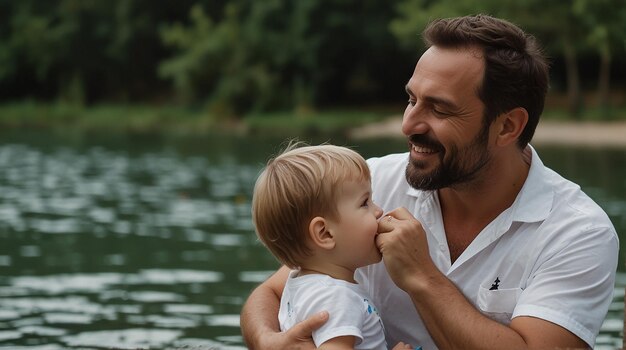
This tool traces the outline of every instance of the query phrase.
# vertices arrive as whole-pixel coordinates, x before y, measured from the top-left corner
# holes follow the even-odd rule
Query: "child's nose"
[[[375,216],[377,219],[381,217],[383,213],[383,211],[378,205],[374,204],[375,210]]]

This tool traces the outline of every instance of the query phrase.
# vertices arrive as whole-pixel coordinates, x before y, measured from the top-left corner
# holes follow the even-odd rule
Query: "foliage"
[[[227,4],[221,16],[208,14],[201,6],[194,6],[190,12],[191,23],[186,26],[179,23],[166,27],[162,32],[163,42],[176,48],[175,54],[161,64],[159,71],[162,77],[172,79],[181,99],[187,102],[201,100],[208,97],[211,108],[221,114],[227,113],[239,115],[245,112],[287,108],[299,111],[307,111],[328,101],[336,103],[337,94],[349,94],[355,90],[367,90],[371,85],[385,87],[385,78],[372,63],[379,61],[384,53],[381,49],[389,46],[391,36],[386,27],[391,11],[383,9],[387,6],[374,1],[337,0],[322,2],[311,0],[292,1],[280,0],[268,0],[260,2],[234,1]],[[379,75],[379,82],[371,83],[373,70]],[[218,22],[213,17],[221,17]]]
[[[562,57],[564,62],[570,113],[575,116],[580,115],[582,108],[582,93],[579,72],[578,57],[594,50],[598,52],[601,58],[599,84],[600,104],[606,106],[608,102],[608,70],[613,57],[613,52],[624,52],[623,38],[626,33],[626,8],[621,0],[577,0],[569,3],[557,0],[455,0],[405,0],[397,5],[398,16],[391,22],[392,31],[403,45],[411,45],[414,37],[434,18],[449,17],[474,13],[485,13],[507,19],[519,25],[529,33],[533,33],[545,47],[548,55],[553,58]]]
[[[597,79],[597,102],[608,111],[610,86],[625,86],[624,64],[626,9],[622,0],[576,0],[569,2],[554,0],[362,0],[267,0],[259,1],[237,0],[46,0],[0,0],[0,101],[33,100],[56,104],[83,106],[136,103],[149,104],[177,103],[199,111],[214,123],[224,119],[280,110],[302,115],[331,107],[396,103],[406,98],[402,89],[419,55],[421,30],[434,18],[479,13],[486,13],[511,20],[537,36],[553,59],[553,89],[567,89],[572,113],[581,112],[586,78]]]
[[[113,100],[124,101],[149,97],[163,85],[154,74],[154,65],[165,54],[155,29],[160,21],[166,21],[168,16],[176,16],[177,10],[167,1],[129,0],[90,1],[74,0],[22,0],[18,1],[3,1],[0,17],[0,91],[3,97],[11,99],[29,97],[44,99],[58,99],[79,105],[100,100]]]
[[[214,22],[199,5],[193,6],[190,12],[191,24],[186,27],[179,23],[166,27],[162,32],[162,37],[165,43],[178,49],[177,54],[161,63],[159,71],[162,77],[174,79],[175,87],[183,101],[189,102],[207,97],[207,90],[211,107],[219,114],[239,114],[245,111],[263,109],[277,95],[279,72],[277,68],[290,69],[290,65],[299,64],[306,65],[310,60],[295,61],[293,57],[305,51],[314,51],[314,48],[300,49],[299,45],[290,45],[285,33],[296,36],[301,34],[300,28],[306,29],[306,21],[296,22],[296,28],[289,27],[289,23],[271,23],[280,17],[278,11],[282,4],[278,1],[265,1],[267,2],[230,3],[225,7],[222,19],[218,24]],[[312,1],[299,1],[296,6],[303,11],[307,11]],[[315,40],[303,40],[296,44],[315,46]],[[273,52],[279,46],[286,50]],[[282,94],[290,91],[283,90]]]
[[[100,104],[91,106],[87,108],[71,103],[58,102],[54,103],[40,103],[33,101],[25,101],[17,103],[0,104],[0,128],[35,128],[48,129],[55,128],[84,130],[82,131],[97,130],[125,131],[142,132],[172,130],[178,130],[186,132],[206,131],[216,127],[204,112],[192,109],[172,106],[158,106],[135,104],[130,105],[120,104]]]

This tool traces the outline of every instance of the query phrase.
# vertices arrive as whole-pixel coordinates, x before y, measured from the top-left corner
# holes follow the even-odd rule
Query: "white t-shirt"
[[[330,339],[341,336],[353,336],[357,338],[355,342],[355,349],[387,350],[382,322],[377,311],[364,290],[360,285],[336,279],[326,275],[313,274],[296,277],[299,271],[294,269],[290,273],[282,295],[278,317],[281,331],[285,331],[300,322],[318,312],[325,310],[330,313],[329,321],[313,333],[313,339],[316,347]]]
[[[604,211],[574,184],[543,165],[536,152],[532,148],[532,161],[527,180],[513,204],[485,227],[455,262],[451,263],[437,191],[420,191],[410,187],[404,178],[409,153],[391,155],[368,160],[372,175],[373,201],[386,212],[404,206],[421,222],[426,232],[430,254],[435,264],[484,315],[508,325],[513,317],[531,316],[547,320],[568,329],[592,347],[612,299],[618,256],[619,243],[615,229]],[[356,270],[356,279],[366,288],[374,303],[380,307],[380,315],[385,324],[388,343],[403,341],[422,346],[424,350],[436,348],[408,295],[393,284],[382,262]]]

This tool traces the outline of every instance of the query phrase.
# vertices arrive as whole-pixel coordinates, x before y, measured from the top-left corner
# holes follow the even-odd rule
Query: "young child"
[[[284,331],[319,311],[327,310],[330,315],[328,322],[312,333],[315,346],[321,349],[387,349],[383,325],[376,308],[370,301],[366,291],[354,281],[354,273],[357,268],[379,262],[382,256],[374,243],[382,210],[371,201],[370,172],[364,159],[357,153],[347,148],[332,145],[304,146],[298,143],[291,143],[283,153],[268,161],[267,165],[257,180],[252,201],[252,215],[257,234],[264,244],[281,263],[292,269],[282,295],[279,313],[280,331]],[[392,349],[411,349],[410,345],[401,342]]]

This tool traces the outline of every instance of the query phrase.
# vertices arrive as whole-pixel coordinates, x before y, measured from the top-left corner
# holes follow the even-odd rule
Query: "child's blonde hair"
[[[338,220],[337,201],[340,190],[337,186],[345,181],[370,181],[369,169],[363,157],[353,150],[343,147],[326,144],[315,146],[309,146],[300,142],[291,142],[281,154],[270,160],[256,181],[252,202],[252,216],[258,236],[263,243],[281,263],[291,268],[299,267],[303,257],[310,256],[307,234],[310,221],[317,216]]]

